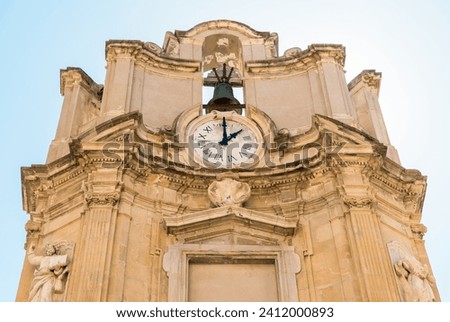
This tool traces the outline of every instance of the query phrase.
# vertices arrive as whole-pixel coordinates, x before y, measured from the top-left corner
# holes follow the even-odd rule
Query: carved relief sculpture
[[[404,293],[405,299],[412,302],[430,302],[435,300],[434,293],[429,283],[434,283],[434,278],[431,276],[427,267],[419,262],[412,256],[408,256],[394,264],[394,268],[398,277],[399,277],[400,285]]]
[[[30,288],[29,299],[30,302],[53,302],[53,294],[59,294],[64,292],[65,284],[69,270],[70,257],[69,250],[73,250],[73,245],[66,242],[62,242],[57,244],[47,244],[45,248],[45,255],[41,256],[35,254],[35,243],[31,244],[28,250],[27,255],[30,264],[35,266],[34,277]]]
[[[216,67],[222,66],[224,63],[233,68],[237,71],[242,72],[241,51],[241,47],[240,42],[237,37],[230,35],[220,35],[214,35],[208,36],[205,40],[203,47],[204,56],[203,60],[204,70],[206,71]]]
[[[249,185],[246,183],[240,182],[230,178],[225,178],[220,181],[215,181],[209,186],[208,191],[208,195],[211,201],[214,205],[218,207],[230,205],[241,206],[250,196],[251,191]]]
[[[392,242],[388,245],[389,247],[394,264],[393,264],[395,272],[397,276],[401,295],[404,300],[410,302],[428,302],[435,301],[436,299],[433,291],[431,285],[435,283],[435,279],[431,275],[427,266],[419,262],[415,257],[411,255],[397,242]]]

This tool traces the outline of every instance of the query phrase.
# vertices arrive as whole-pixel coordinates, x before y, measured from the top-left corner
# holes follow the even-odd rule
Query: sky
[[[422,221],[428,228],[425,243],[442,300],[450,302],[450,232],[450,215],[447,203],[450,176],[448,169],[449,145],[450,107],[450,2],[445,0],[363,0],[345,1],[320,0],[194,1],[159,1],[113,0],[45,1],[1,0],[0,6],[0,98],[2,150],[0,160],[0,216],[1,220],[0,231],[0,301],[14,301],[24,258],[25,224],[29,216],[22,210],[20,167],[45,163],[48,148],[55,134],[61,107],[59,70],[69,66],[81,68],[98,83],[103,83],[105,75],[104,42],[110,39],[133,39],[153,42],[161,46],[167,31],[187,30],[201,22],[218,19],[234,20],[245,24],[258,31],[278,32],[280,56],[287,49],[294,47],[306,49],[308,45],[316,43],[343,44],[346,48],[346,78],[348,83],[364,69],[374,69],[382,73],[380,103],[391,142],[397,148],[403,167],[419,170],[429,178]]]

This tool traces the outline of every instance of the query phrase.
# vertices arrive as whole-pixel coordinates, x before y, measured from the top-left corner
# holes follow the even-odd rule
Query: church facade
[[[277,33],[256,31],[241,23],[225,20],[203,22],[187,31],[167,32],[162,47],[150,42],[123,40],[107,40],[105,51],[107,65],[104,84],[97,84],[80,68],[61,69],[61,93],[64,97],[56,135],[50,146],[46,163],[22,168],[23,208],[31,216],[26,225],[26,254],[16,301],[440,301],[424,244],[425,227],[420,223],[427,179],[419,171],[402,168],[396,150],[390,143],[378,101],[381,73],[366,69],[347,84],[344,73],[345,49],[342,45],[314,44],[304,49],[292,48],[279,55]],[[204,94],[205,87],[214,88],[214,94]],[[241,91],[242,98],[232,94]]]

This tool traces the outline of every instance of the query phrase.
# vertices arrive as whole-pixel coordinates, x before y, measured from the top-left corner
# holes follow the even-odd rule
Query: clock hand
[[[236,137],[239,133],[243,131],[241,128],[239,131],[232,133],[227,137],[227,142],[234,138],[236,138]]]
[[[223,137],[221,141],[218,143],[221,145],[227,145],[228,141],[228,137],[226,127],[227,129],[227,125],[225,117],[223,117],[222,125],[223,129]]]

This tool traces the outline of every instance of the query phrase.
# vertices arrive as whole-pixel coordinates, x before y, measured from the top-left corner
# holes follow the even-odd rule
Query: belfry
[[[16,301],[427,301],[441,301],[429,262],[423,239],[426,229],[421,221],[427,178],[418,171],[402,167],[396,150],[390,143],[378,100],[382,73],[366,69],[347,84],[344,73],[345,47],[331,44],[313,44],[304,49],[296,47],[279,54],[277,33],[256,31],[240,22],[217,20],[202,23],[186,31],[167,32],[163,45],[134,40],[112,40],[105,42],[106,72],[104,83],[99,85],[80,68],[61,69],[61,93],[64,98],[56,134],[50,146],[46,163],[22,168],[23,208],[31,216],[26,225],[26,254]],[[207,87],[214,87],[214,94],[204,98]]]

